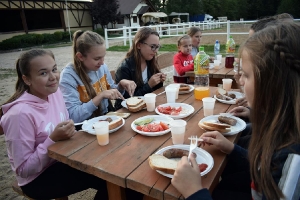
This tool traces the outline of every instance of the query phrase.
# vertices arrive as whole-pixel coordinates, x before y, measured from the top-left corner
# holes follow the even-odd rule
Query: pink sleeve
[[[194,69],[194,65],[193,63],[186,66],[183,66],[183,64],[179,57],[180,54],[175,54],[173,62],[174,66],[175,69],[180,76],[186,75],[185,74],[185,72],[189,71],[193,71]]]
[[[48,155],[47,147],[54,143],[48,136],[44,134],[36,133],[35,123],[26,114],[20,113],[11,116],[7,121],[8,125],[8,132],[6,133],[7,143],[8,152],[10,159],[13,159],[13,167],[17,174],[23,178],[26,178],[32,175],[36,174],[40,172],[49,165],[52,160]]]

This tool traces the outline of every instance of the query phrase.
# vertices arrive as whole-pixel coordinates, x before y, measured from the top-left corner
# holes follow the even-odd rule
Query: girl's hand
[[[240,85],[241,85],[239,79],[240,81],[240,78],[242,74],[242,72],[238,72],[240,73],[235,73],[234,76],[234,78],[237,84]]]
[[[152,88],[161,82],[162,82],[162,73],[159,73],[152,75],[148,82],[149,86]]]
[[[199,167],[194,157],[195,156],[191,156],[190,161],[189,163],[187,156],[183,156],[179,162],[178,163],[173,177],[171,181],[172,185],[186,198],[188,197],[199,190],[203,188],[202,186],[200,172]]]
[[[76,132],[73,120],[69,120],[60,123],[55,127],[54,131],[50,134],[49,138],[53,141],[56,142],[62,140],[68,139],[72,137],[75,133]]]
[[[248,118],[250,117],[250,112],[249,108],[243,106],[239,106],[237,107],[236,107],[229,111],[229,113],[233,114],[234,116]]]
[[[248,103],[245,97],[242,97],[244,98],[237,99],[236,103],[240,106],[248,106]]]
[[[111,100],[120,99],[124,100],[124,98],[122,94],[116,89],[112,89],[103,91],[98,95],[96,96],[101,96],[102,98],[100,99],[109,99]],[[95,105],[99,105],[100,101],[98,104]]]
[[[201,137],[203,140],[203,142],[204,144],[215,145],[218,149],[227,154],[230,154],[232,151],[234,147],[234,144],[231,142],[220,133],[217,131],[210,131],[212,132],[207,132],[203,133]]]
[[[124,79],[119,82],[119,86],[121,86],[120,90],[121,89],[125,89],[131,97],[132,96],[133,96],[135,90],[137,86],[135,82],[133,81],[128,80]]]
[[[167,76],[166,74],[162,73],[161,76],[161,82],[164,82],[166,80]]]

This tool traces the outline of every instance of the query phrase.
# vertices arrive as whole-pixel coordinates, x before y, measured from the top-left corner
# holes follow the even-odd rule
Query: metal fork
[[[190,159],[190,157],[193,151],[197,146],[198,142],[198,140],[197,136],[191,136],[191,139],[189,152],[188,159]]]

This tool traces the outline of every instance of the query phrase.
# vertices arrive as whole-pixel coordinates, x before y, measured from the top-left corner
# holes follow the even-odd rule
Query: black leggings
[[[102,179],[92,175],[73,168],[63,163],[57,162],[48,168],[34,180],[26,185],[22,186],[21,187],[24,193],[29,197],[36,199],[51,199],[63,197],[85,190],[89,188],[93,188],[98,191],[94,199],[99,199],[103,200],[108,199],[107,189],[106,185],[106,181],[102,180]]]

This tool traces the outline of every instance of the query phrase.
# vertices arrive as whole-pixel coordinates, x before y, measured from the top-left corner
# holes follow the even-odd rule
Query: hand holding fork
[[[188,158],[190,161],[190,157],[193,152],[193,151],[198,145],[198,140],[197,136],[191,136],[191,140],[189,152]]]

